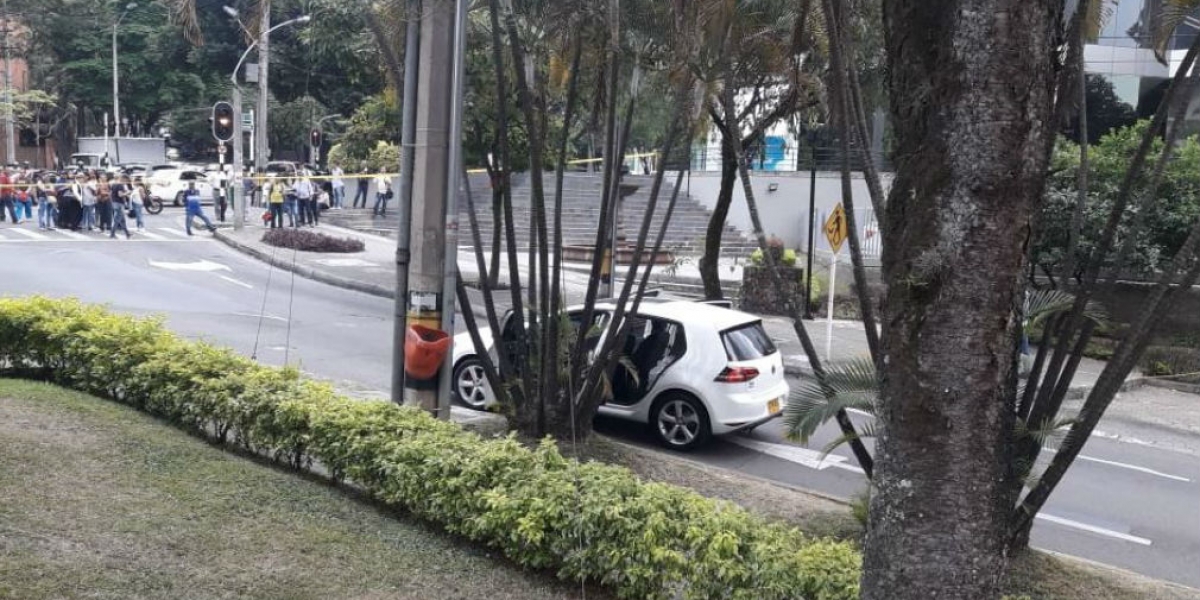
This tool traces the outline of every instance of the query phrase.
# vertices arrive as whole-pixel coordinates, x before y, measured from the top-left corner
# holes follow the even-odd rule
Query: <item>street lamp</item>
[[[117,162],[120,163],[119,150],[119,138],[121,134],[121,116],[119,101],[119,83],[118,50],[117,39],[118,27],[130,11],[137,7],[137,2],[129,2],[114,23],[112,31],[112,51],[113,73],[113,107],[115,127],[116,149],[116,154]]]
[[[233,170],[230,182],[233,187],[234,226],[237,231],[244,227],[245,211],[241,175],[243,167],[242,150],[242,106],[241,89],[238,83],[238,75],[243,64],[248,56],[258,45],[260,40],[267,36],[263,35],[259,40],[252,41],[237,62],[230,76],[232,87],[232,107],[235,120],[232,159]],[[264,32],[267,34],[286,26],[308,23],[312,19],[308,14],[279,23]],[[223,6],[224,12],[234,19],[247,37],[251,37],[247,28],[240,20],[238,10],[229,6]]]

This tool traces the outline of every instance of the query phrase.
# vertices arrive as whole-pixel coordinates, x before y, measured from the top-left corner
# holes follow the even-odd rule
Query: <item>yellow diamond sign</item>
[[[824,223],[823,230],[834,254],[838,253],[848,236],[848,229],[846,219],[846,214],[841,203],[839,203]]]

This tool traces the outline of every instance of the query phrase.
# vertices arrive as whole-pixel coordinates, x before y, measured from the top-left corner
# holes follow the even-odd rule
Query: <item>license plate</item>
[[[773,415],[779,413],[781,410],[781,403],[779,399],[773,399],[768,402],[768,412]]]

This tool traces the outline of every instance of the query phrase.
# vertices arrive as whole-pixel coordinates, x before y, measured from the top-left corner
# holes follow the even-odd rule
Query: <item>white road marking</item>
[[[45,240],[49,238],[44,234],[19,228],[11,228],[5,230],[25,236],[31,239],[40,240]]]
[[[791,445],[774,443],[742,437],[731,436],[724,439],[740,446],[805,466],[817,470],[823,470],[827,468],[837,468],[863,474],[862,469],[848,462],[847,458],[832,454],[822,457],[821,453]],[[1059,525],[1084,531],[1127,542],[1148,546],[1152,544],[1152,540],[1113,530],[1040,512],[1036,518]]]
[[[1152,545],[1152,540],[1072,520],[1044,513],[1038,513],[1035,518],[1067,527],[1077,529],[1120,540],[1141,545],[1148,546]]]
[[[205,260],[183,263],[163,262],[148,260],[150,266],[167,270],[180,271],[197,271],[202,272],[223,271],[232,271],[229,267],[224,265]]]
[[[1189,478],[1171,474],[1140,466],[1127,463],[1096,458],[1084,455],[1080,455],[1076,458],[1082,460],[1140,472],[1159,477],[1187,483],[1192,482]],[[1051,452],[1058,452],[1053,448],[1043,448],[1043,450]]]
[[[62,235],[72,239],[86,241],[90,241],[95,239],[91,237],[77,232],[65,230],[61,230],[58,232]]]
[[[183,238],[185,239],[189,237],[185,231],[176,230],[172,228],[163,228],[161,227],[157,230],[165,232],[177,237]]]
[[[356,267],[375,266],[375,263],[357,258],[331,258],[329,259],[318,259],[313,261],[331,267]]]
[[[1102,459],[1080,454],[1077,459],[1122,468],[1181,482],[1190,483],[1192,479],[1159,471],[1150,468],[1132,464]],[[1152,446],[1152,444],[1133,439],[1122,439],[1118,436],[1106,435],[1099,431],[1094,431],[1093,435],[1121,442]],[[866,417],[874,418],[876,416],[868,412],[853,408],[848,408],[847,412]],[[1058,450],[1051,448],[1042,448],[1046,451],[1055,452]]]
[[[728,441],[740,446],[818,470],[834,467],[846,461],[846,458],[832,454],[822,456],[822,453],[792,445],[768,442],[734,435],[724,438]]]
[[[156,234],[151,232],[147,229],[143,229],[142,231],[137,232],[137,235],[143,236],[150,239],[155,240],[165,240],[166,238],[160,234]]]
[[[259,314],[243,312],[236,313],[233,313],[233,316],[247,317],[256,319],[260,318],[282,322],[287,322],[286,318],[274,315],[268,314],[259,315]]]
[[[248,289],[253,289],[253,286],[247,283],[241,281],[234,278],[223,275],[218,275],[219,278],[228,282],[244,287]]]

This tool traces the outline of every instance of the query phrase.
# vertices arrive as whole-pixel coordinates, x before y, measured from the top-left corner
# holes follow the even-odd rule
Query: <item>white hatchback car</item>
[[[199,171],[178,169],[160,169],[151,172],[144,177],[150,196],[160,200],[165,204],[169,203],[180,207],[183,203],[184,192],[187,188],[189,183],[194,181],[200,193],[202,203],[209,204],[213,201],[213,187],[207,174]]]
[[[758,316],[705,303],[653,298],[645,298],[617,351],[629,358],[637,375],[620,366],[615,369],[612,385],[614,397],[598,408],[600,414],[647,424],[660,442],[671,449],[686,450],[702,445],[713,435],[722,435],[757,426],[781,415],[789,394],[780,353],[766,333]],[[494,399],[468,332],[455,336],[453,358],[454,369],[453,390],[455,398],[468,407],[484,410]],[[593,323],[601,328],[601,336],[591,339],[589,350],[595,350],[609,333],[607,326],[615,306],[610,302],[598,302]],[[583,316],[580,306],[568,309],[569,316],[577,327]],[[480,332],[491,354],[495,354],[489,329]],[[502,326],[508,332],[510,318]]]

